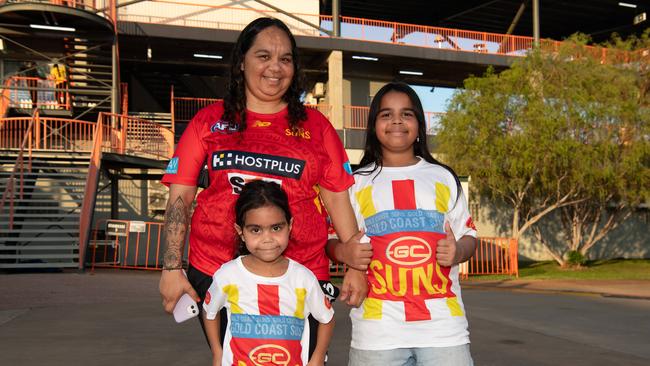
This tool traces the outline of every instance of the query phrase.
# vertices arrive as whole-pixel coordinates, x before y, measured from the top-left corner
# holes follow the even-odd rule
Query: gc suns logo
[[[424,240],[420,238],[412,236],[407,236],[396,239],[389,244],[386,249],[386,257],[392,262],[399,265],[414,266],[425,262],[429,260],[433,254],[431,246]]]
[[[272,344],[266,344],[257,347],[250,351],[249,358],[255,366],[259,366],[276,365],[287,366],[290,361],[290,355],[287,349],[281,346]]]

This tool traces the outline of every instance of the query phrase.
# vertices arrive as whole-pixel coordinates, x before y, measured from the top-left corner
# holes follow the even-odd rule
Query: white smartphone
[[[197,303],[186,293],[184,293],[179,300],[176,305],[173,312],[174,318],[177,323],[180,323],[199,315],[199,309]]]

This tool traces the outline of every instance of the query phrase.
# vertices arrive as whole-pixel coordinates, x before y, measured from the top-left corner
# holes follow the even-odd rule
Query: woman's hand
[[[174,308],[179,299],[184,293],[188,293],[197,303],[200,302],[200,298],[187,279],[181,270],[163,270],[161,276],[159,284],[159,290],[163,301],[162,302],[164,309],[167,313],[173,313]]]
[[[335,250],[337,259],[354,269],[362,271],[366,271],[373,255],[371,243],[361,243],[360,240],[365,234],[363,230],[362,230],[350,238],[347,242],[338,244]]]

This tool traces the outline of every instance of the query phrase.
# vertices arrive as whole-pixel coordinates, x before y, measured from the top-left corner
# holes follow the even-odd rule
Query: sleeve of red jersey
[[[344,148],[336,131],[328,120],[323,117],[324,121],[323,138],[323,144],[326,156],[324,163],[324,171],[320,181],[319,185],[330,191],[337,192],[343,191],[349,188],[354,182],[350,163]]]
[[[197,186],[197,178],[204,163],[206,155],[201,138],[201,128],[204,124],[202,116],[203,113],[198,112],[190,122],[182,135],[174,153],[168,164],[161,182],[168,186],[171,184],[179,184],[193,186]]]

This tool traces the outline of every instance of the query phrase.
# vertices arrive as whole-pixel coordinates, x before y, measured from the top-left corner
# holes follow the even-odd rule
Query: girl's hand
[[[341,292],[340,300],[346,302],[349,306],[358,307],[362,304],[368,293],[368,284],[365,271],[361,271],[353,269],[349,269],[344,276]]]
[[[457,258],[457,243],[454,235],[448,222],[445,222],[445,228],[446,236],[444,239],[440,239],[437,244],[436,257],[437,263],[441,266],[446,266],[448,267],[458,263]]]
[[[222,364],[222,355],[220,351],[219,354],[214,353],[213,355],[213,359],[212,366],[221,366]]]

